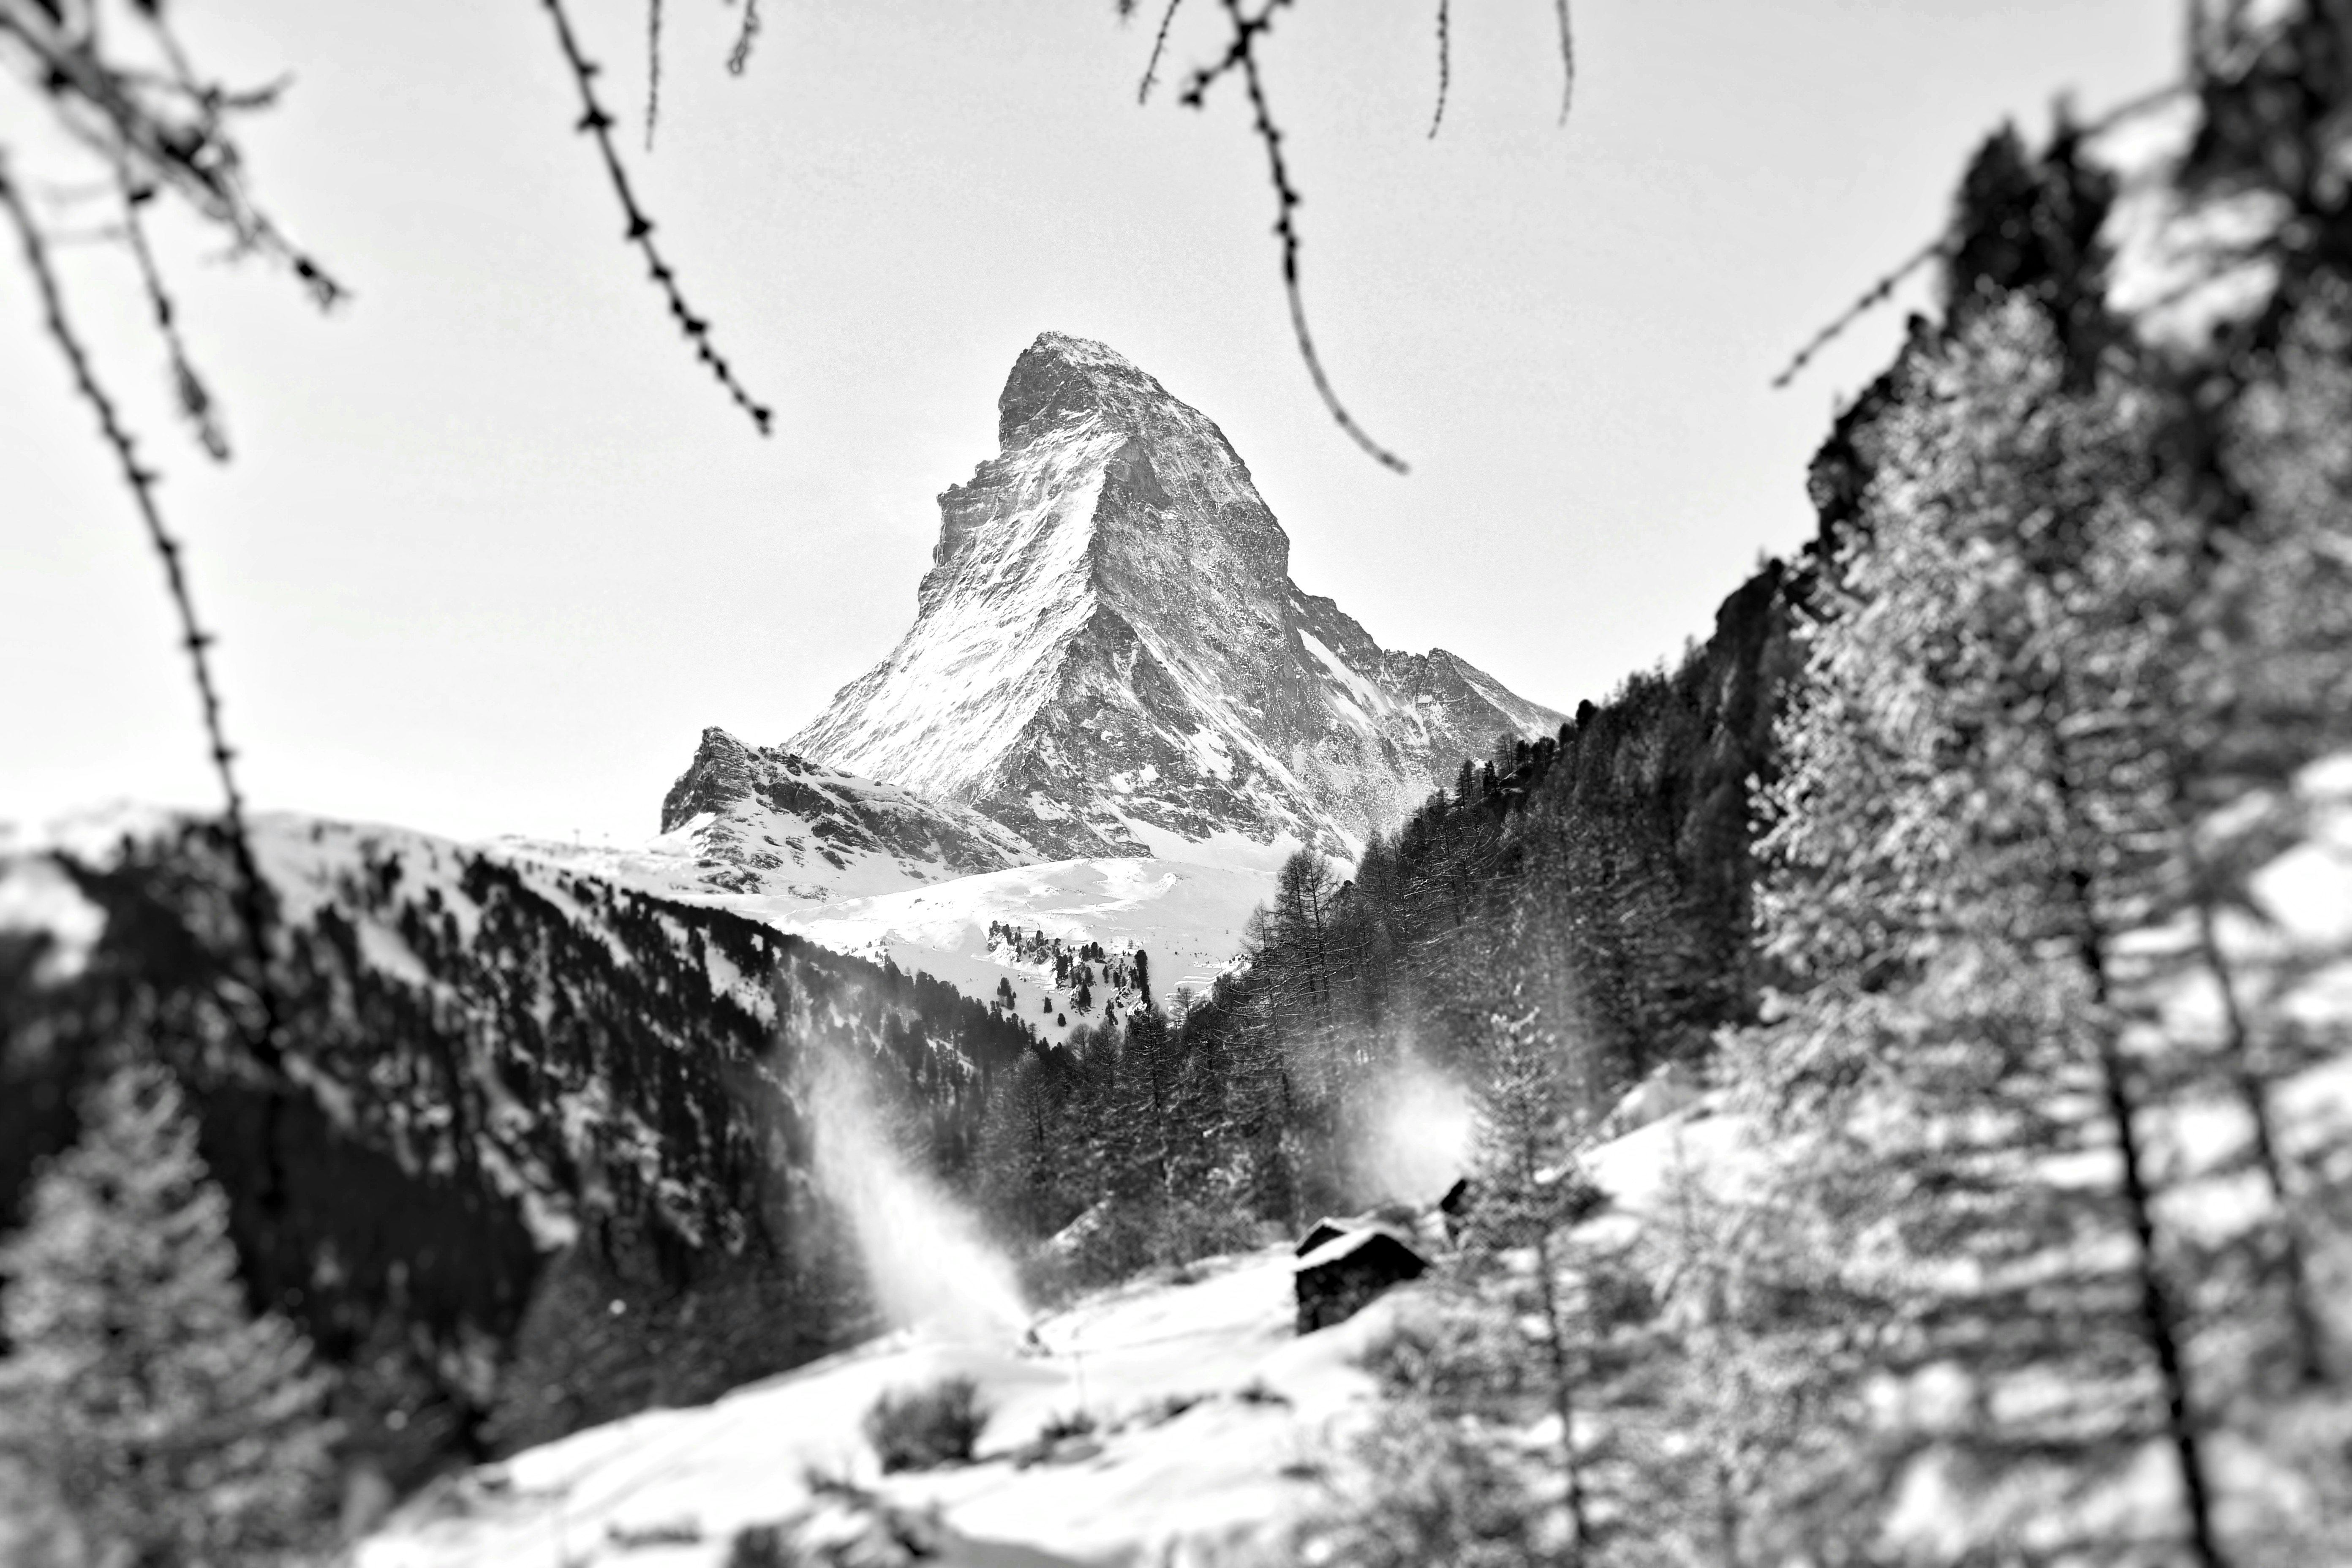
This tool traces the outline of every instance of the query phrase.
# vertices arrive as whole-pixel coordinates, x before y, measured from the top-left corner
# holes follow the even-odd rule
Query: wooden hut
[[[1384,1226],[1334,1227],[1337,1233],[1303,1250],[1294,1268],[1298,1333],[1305,1334],[1342,1322],[1391,1287],[1420,1277],[1429,1269],[1428,1260],[1402,1237]]]
[[[1462,1232],[1468,1223],[1470,1212],[1475,1201],[1475,1190],[1469,1177],[1456,1179],[1435,1205],[1448,1242],[1459,1240]]]

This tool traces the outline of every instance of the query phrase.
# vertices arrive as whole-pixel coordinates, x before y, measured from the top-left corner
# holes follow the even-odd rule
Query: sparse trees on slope
[[[225,1197],[208,1177],[176,1084],[158,1068],[124,1068],[105,1079],[87,1101],[82,1138],[37,1181],[26,1227],[0,1250],[9,1357],[0,1363],[0,1445],[49,1488],[97,1551],[160,1567],[274,1562],[314,1542],[337,1429],[323,1412],[329,1385],[299,1332],[276,1313],[251,1314],[239,1287]]]

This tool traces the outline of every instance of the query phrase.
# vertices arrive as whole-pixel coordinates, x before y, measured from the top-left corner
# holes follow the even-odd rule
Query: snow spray
[[[1474,1138],[1473,1098],[1461,1083],[1408,1052],[1373,1086],[1365,1134],[1354,1152],[1355,1178],[1364,1189],[1418,1205],[1433,1202],[1466,1172]]]
[[[875,1302],[888,1321],[899,1327],[924,1327],[957,1339],[1000,1342],[1019,1337],[1030,1319],[1008,1258],[988,1241],[977,1219],[908,1162],[889,1142],[879,1113],[856,1068],[834,1046],[813,1050],[810,1083],[814,1126],[814,1168],[819,1186],[847,1218]]]

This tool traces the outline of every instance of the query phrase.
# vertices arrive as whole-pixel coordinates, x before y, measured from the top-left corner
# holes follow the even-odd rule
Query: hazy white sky
[[[2163,80],[2175,66],[2178,7],[2154,0],[1577,0],[1580,89],[1564,131],[1549,0],[1454,5],[1452,104],[1433,142],[1433,0],[1308,0],[1283,17],[1265,60],[1302,187],[1308,304],[1331,371],[1363,423],[1415,465],[1402,479],[1367,461],[1328,422],[1294,354],[1278,284],[1261,153],[1230,82],[1201,114],[1134,99],[1154,16],[1122,29],[1108,0],[771,0],[748,75],[723,70],[737,13],[713,0],[670,0],[657,150],[643,153],[643,0],[572,0],[626,128],[634,174],[697,308],[780,423],[761,443],[685,353],[620,233],[541,6],[520,0],[181,0],[198,57],[246,80],[294,72],[291,94],[247,134],[257,189],[277,217],[356,289],[353,306],[322,321],[268,268],[220,265],[183,228],[161,234],[196,355],[226,403],[236,460],[211,470],[172,418],[124,260],[91,247],[69,253],[71,298],[168,480],[163,495],[215,629],[230,725],[257,802],[456,833],[646,834],[704,724],[781,741],[901,635],[938,530],[934,496],[994,451],[994,399],[1015,353],[1047,327],[1108,342],[1222,424],[1292,539],[1292,574],[1395,648],[1450,647],[1531,698],[1565,709],[1679,647],[1758,561],[1810,533],[1802,470],[1833,409],[1884,363],[1900,317],[1874,319],[1788,393],[1766,385],[1790,349],[1939,226],[1960,161],[2004,115],[2038,133],[2062,89],[2092,110]],[[0,286],[0,820],[121,797],[211,804],[196,717],[156,569],[10,254]],[[1218,8],[1198,0],[1180,13],[1171,65],[1210,58]]]

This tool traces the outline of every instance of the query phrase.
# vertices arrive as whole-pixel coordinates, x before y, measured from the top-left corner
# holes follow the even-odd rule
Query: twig
[[[662,0],[647,0],[647,26],[648,68],[645,148],[649,153],[653,150],[658,112],[661,79],[661,47]]]
[[[1824,347],[1871,310],[1890,299],[1895,287],[1918,268],[1948,254],[1950,242],[1944,237],[1927,245],[1878,281],[1837,318],[1815,333],[1769,384],[1775,389],[1786,387]],[[2168,83],[2117,104],[2095,121],[2074,132],[2076,141],[2087,141],[2115,129],[2126,121],[2158,109],[2191,89],[2189,83]],[[1563,20],[1566,0],[1561,0]]]
[[[1299,283],[1299,240],[1293,216],[1302,201],[1291,181],[1281,150],[1282,135],[1272,117],[1255,50],[1258,38],[1270,30],[1273,16],[1291,0],[1267,0],[1255,16],[1244,11],[1241,0],[1222,0],[1234,31],[1224,56],[1213,66],[1195,68],[1180,100],[1186,107],[1203,108],[1206,90],[1223,75],[1241,74],[1254,115],[1254,127],[1267,153],[1270,180],[1278,204],[1274,231],[1281,242],[1284,285],[1297,345],[1319,395],[1341,428],[1371,458],[1400,474],[1410,471],[1406,463],[1370,437],[1341,405],[1320,363],[1308,329]]]
[[[662,291],[684,337],[694,345],[696,354],[740,407],[747,413],[762,437],[772,434],[772,410],[755,401],[737,379],[729,363],[709,345],[708,321],[693,314],[653,240],[654,225],[636,204],[613,141],[614,120],[596,99],[592,80],[600,68],[583,57],[561,0],[542,0],[556,27],[559,43],[580,92],[584,110],[576,129],[593,135],[626,222],[623,241],[636,246],[647,262],[650,279]]]
[[[2086,142],[2104,134],[2127,121],[2162,108],[2167,104],[2193,91],[2195,83],[2185,81],[2165,84],[2115,106],[2098,119],[2080,128],[2076,133],[2078,139]]]
[[[41,300],[47,331],[66,361],[79,395],[92,408],[165,574],[199,698],[210,753],[224,795],[223,823],[237,879],[236,902],[254,971],[250,981],[262,1013],[262,1028],[252,1043],[258,1065],[274,1075],[282,1066],[279,1009],[269,974],[269,903],[249,840],[245,806],[222,717],[222,706],[207,651],[215,639],[201,628],[182,561],[182,545],[167,532],[153,495],[162,475],[139,462],[133,437],[125,429],[82,343],[66,316],[61,289],[42,234],[4,163],[0,165],[0,204],[16,229],[27,268]]]
[[[1182,0],[1169,0],[1157,30],[1151,52],[1139,89],[1138,102],[1139,106],[1147,101],[1150,90],[1157,79],[1157,69],[1162,58],[1173,19]]]
[[[1556,11],[1564,73],[1564,80],[1559,121],[1564,126],[1569,118],[1573,100],[1576,79],[1576,59],[1570,10],[1570,0],[1556,0]]]
[[[1939,237],[1916,252],[1891,272],[1882,277],[1864,293],[1801,347],[1770,384],[1775,390],[1786,387],[1822,349],[1866,313],[1891,298],[1895,288],[1913,272],[1947,254],[1948,242]]]
[[[286,263],[323,310],[346,298],[347,291],[310,258],[294,247],[252,203],[242,185],[237,151],[222,129],[223,114],[272,102],[283,83],[244,94],[196,80],[153,6],[138,8],[178,73],[172,79],[118,67],[100,57],[86,37],[68,34],[58,8],[37,0],[0,0],[0,38],[12,38],[27,52],[42,90],[61,105],[80,105],[90,113],[61,112],[57,118],[68,132],[93,148],[111,164],[131,163],[141,176],[171,187],[205,219],[229,230],[239,251],[259,250]]]
[[[743,13],[737,37],[731,47],[727,62],[727,68],[731,75],[741,76],[745,70],[752,49],[754,38],[761,29],[761,22],[758,13],[758,0],[742,0]]]
[[[123,200],[124,221],[122,233],[134,258],[160,333],[165,341],[175,401],[194,426],[200,444],[214,460],[226,462],[231,453],[215,401],[194,369],[179,330],[175,305],[168,293],[146,237],[139,209],[154,198],[154,187],[133,183],[127,166],[118,164],[118,179]]]
[[[1436,21],[1438,82],[1434,110],[1428,132],[1429,139],[1434,139],[1441,126],[1446,105],[1450,82],[1450,0],[1439,0]]]

